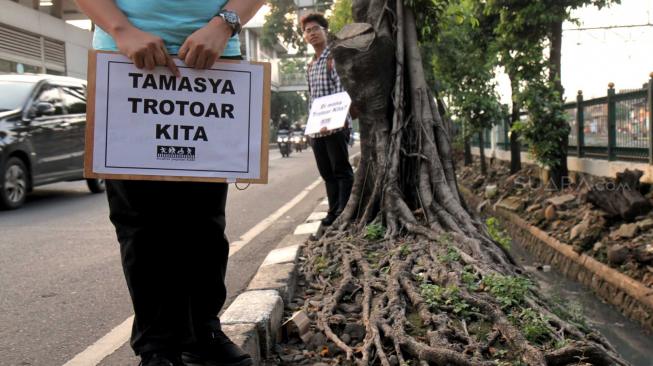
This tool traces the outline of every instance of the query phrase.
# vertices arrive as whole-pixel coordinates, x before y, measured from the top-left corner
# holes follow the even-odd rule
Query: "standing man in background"
[[[225,277],[229,250],[229,244],[224,234],[227,185],[214,183],[113,180],[107,180],[107,191],[111,220],[115,227],[121,250],[122,263],[135,314],[130,346],[141,358],[141,366],[244,366],[253,364],[251,357],[234,344],[221,330],[218,314],[226,299]],[[76,0],[79,6],[97,26],[93,41],[94,49],[118,51],[132,60],[137,68],[151,70],[158,66],[164,66],[177,76],[181,74],[170,55],[176,54],[187,66],[199,69],[209,69],[219,57],[241,60],[238,36],[242,25],[254,16],[264,0],[185,0]],[[170,222],[167,215],[171,211],[187,214]]]
[[[344,128],[328,131],[324,129],[318,134],[311,136],[313,142],[312,146],[319,172],[325,182],[329,206],[329,210],[326,218],[322,220],[323,225],[330,226],[345,208],[352,190],[353,182],[353,170],[349,162],[348,148],[349,130],[351,126],[351,118],[348,114]],[[309,89],[309,112],[314,99],[344,91],[334,65],[327,42],[328,22],[322,14],[312,13],[301,18],[301,28],[303,32],[304,40],[314,48],[316,54],[307,67],[307,78]]]

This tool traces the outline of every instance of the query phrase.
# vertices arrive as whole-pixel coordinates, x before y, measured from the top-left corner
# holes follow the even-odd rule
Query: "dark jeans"
[[[349,162],[348,148],[347,143],[347,134],[344,130],[330,135],[313,139],[313,150],[320,175],[324,179],[329,203],[329,215],[336,216],[340,215],[344,209],[350,196],[353,182],[353,170]]]
[[[225,277],[229,250],[229,244],[224,234],[227,185],[214,183],[136,181],[107,180],[107,189],[111,221],[115,226],[121,250],[122,263],[135,314],[131,343],[136,354],[157,350],[173,350],[201,342],[211,328],[219,327],[217,316],[226,299]]]

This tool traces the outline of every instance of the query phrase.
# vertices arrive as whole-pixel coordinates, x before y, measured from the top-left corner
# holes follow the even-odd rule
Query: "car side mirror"
[[[53,115],[54,114],[56,110],[55,106],[51,103],[47,102],[40,102],[36,104],[34,108],[34,112],[36,117]]]

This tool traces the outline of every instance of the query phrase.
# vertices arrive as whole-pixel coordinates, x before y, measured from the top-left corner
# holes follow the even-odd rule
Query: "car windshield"
[[[27,100],[34,85],[32,82],[14,81],[0,80],[0,112],[4,111],[17,109],[21,108]]]

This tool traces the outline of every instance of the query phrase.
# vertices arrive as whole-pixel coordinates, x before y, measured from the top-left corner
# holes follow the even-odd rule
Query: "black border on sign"
[[[105,124],[106,128],[105,137],[105,151],[104,168],[134,169],[147,170],[176,171],[195,171],[202,172],[225,173],[250,173],[250,160],[251,146],[250,142],[251,136],[251,110],[252,88],[252,71],[232,70],[217,68],[210,69],[211,70],[229,72],[244,73],[248,74],[249,84],[249,101],[247,110],[248,114],[248,121],[247,132],[248,136],[247,143],[247,170],[219,170],[197,169],[169,168],[140,167],[107,165],[108,156],[109,122],[109,100],[111,93],[107,92],[106,109],[106,119]],[[128,64],[134,65],[130,62],[114,61],[107,61],[107,91],[109,91],[110,81],[111,63]],[[185,66],[177,66],[180,68],[192,68]]]

